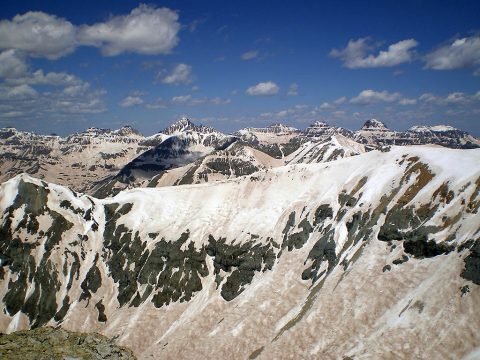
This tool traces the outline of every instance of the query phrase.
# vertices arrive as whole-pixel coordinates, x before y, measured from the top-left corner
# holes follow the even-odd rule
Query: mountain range
[[[246,128],[229,135],[224,134],[211,127],[196,125],[186,118],[182,118],[159,133],[146,137],[128,125],[115,131],[105,129],[91,128],[82,133],[77,133],[66,137],[38,135],[9,128],[0,129],[0,181],[5,181],[16,175],[24,172],[45,180],[68,186],[75,190],[101,197],[111,196],[126,188],[189,184],[230,178],[250,174],[260,169],[268,169],[296,162],[312,161],[321,162],[354,155],[384,146],[433,144],[451,148],[464,149],[480,147],[480,140],[463,131],[447,126],[415,126],[405,132],[390,131],[381,121],[373,119],[367,121],[361,129],[355,132],[318,121],[302,130],[279,124],[274,124],[265,128]]]
[[[416,127],[402,133],[390,131],[378,120],[369,120],[357,133],[318,122],[302,131],[279,124],[264,128],[247,128],[229,135],[182,119],[160,133],[146,138],[128,126],[116,131],[93,129],[65,138],[24,133],[10,128],[0,130],[3,182],[0,186],[0,332],[10,333],[18,330],[51,326],[75,332],[97,332],[110,337],[142,359],[172,358],[311,359],[441,359],[476,359],[480,354],[480,313],[480,152],[478,139],[448,126]]]

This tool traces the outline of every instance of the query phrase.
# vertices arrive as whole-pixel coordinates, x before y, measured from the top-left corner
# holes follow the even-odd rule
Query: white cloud
[[[319,107],[320,109],[325,110],[333,109],[334,107],[333,105],[328,102],[323,102]]]
[[[34,119],[49,119],[49,121],[55,118],[62,120],[71,120],[71,115],[90,114],[95,114],[105,112],[106,108],[102,98],[106,91],[101,90],[91,91],[88,86],[84,86],[82,91],[79,90],[75,91],[58,90],[45,92],[39,92],[27,84],[13,86],[6,84],[0,85],[0,118],[9,118],[13,117],[17,118]]]
[[[193,106],[206,104],[217,105],[225,105],[231,103],[231,99],[223,99],[219,97],[209,98],[205,97],[201,98],[196,98],[189,94],[185,95],[175,96],[171,98],[170,103],[174,105],[182,105]]]
[[[91,91],[89,83],[82,80],[73,75],[62,72],[50,72],[46,73],[40,69],[32,72],[25,60],[16,50],[11,49],[0,53],[0,77],[4,80],[0,87],[0,118],[11,117],[19,118],[23,117],[31,119],[45,117],[51,118],[69,114],[101,113],[107,110],[101,98],[106,93],[102,90]],[[56,87],[40,91],[31,86],[35,85],[47,85]]]
[[[257,50],[253,50],[246,52],[241,55],[241,59],[244,60],[251,60],[257,58],[259,54],[259,51]]]
[[[401,94],[397,92],[395,93],[390,93],[386,91],[379,92],[372,90],[362,90],[357,96],[350,99],[350,103],[355,104],[361,105],[365,105],[382,102],[392,102],[397,101],[401,98]]]
[[[287,93],[288,96],[297,96],[298,94],[299,87],[298,84],[294,83],[289,86]]]
[[[0,21],[0,49],[15,49],[20,50],[34,57],[45,57],[51,59],[56,59],[74,51],[76,46],[76,28],[68,21],[58,17],[41,12],[28,12],[22,15],[17,15],[11,20],[4,20]]]
[[[168,54],[178,43],[178,33],[181,27],[178,14],[167,8],[162,8],[141,4],[127,15],[111,17],[108,21],[90,25],[75,26],[67,20],[42,12],[28,12],[22,15],[17,15],[11,20],[0,20],[0,49],[15,49],[21,51],[29,56],[56,59],[71,53],[80,45],[100,47],[103,55],[112,56],[125,52],[133,52],[143,54]]]
[[[183,95],[179,96],[175,96],[173,98],[172,96],[171,103],[176,104],[185,104],[191,100],[192,96],[190,95]]]
[[[161,98],[159,98],[154,101],[150,103],[146,104],[146,108],[151,109],[162,109],[167,107],[167,103]]]
[[[73,75],[63,72],[51,72],[45,73],[40,69],[32,73],[24,57],[19,54],[17,50],[10,49],[0,53],[0,78],[4,78],[5,82],[10,85],[20,85],[24,84],[31,85],[73,86],[84,87],[89,85]]]
[[[431,93],[425,93],[420,96],[419,99],[422,103],[438,105],[447,106],[451,105],[456,106],[463,106],[480,102],[480,91],[475,94],[471,95],[461,92],[456,92],[450,93],[443,97],[441,96],[437,96]]]
[[[426,68],[438,70],[446,70],[470,67],[480,66],[480,35],[476,35],[469,37],[455,40],[450,44],[441,47],[425,56]]]
[[[389,45],[387,50],[382,50],[377,55],[369,54],[367,53],[378,46],[373,46],[369,38],[361,38],[356,40],[350,40],[344,49],[332,49],[329,56],[343,60],[343,66],[351,69],[366,68],[389,67],[412,61],[414,54],[413,50],[418,44],[417,40],[411,39],[405,40]]]
[[[337,110],[332,113],[332,116],[336,118],[341,118],[345,116],[346,115],[346,111],[342,110]]]
[[[138,105],[143,104],[144,101],[138,96],[128,96],[122,100],[119,104],[122,107],[130,107]]]
[[[24,100],[34,98],[38,96],[37,91],[28,85],[24,84],[19,86],[10,87],[2,86],[0,89],[0,98],[3,100]]]
[[[87,93],[87,92],[90,88],[90,84],[83,82],[77,85],[71,85],[64,88],[63,93],[64,94],[70,96],[78,96]]]
[[[223,105],[231,103],[231,100],[229,99],[223,99],[219,97],[215,97],[210,100],[210,102],[214,105]]]
[[[246,94],[252,96],[264,96],[273,95],[278,93],[280,88],[277,84],[271,81],[266,81],[268,82],[262,82],[250,87],[246,90]]]
[[[175,66],[171,73],[163,77],[161,81],[166,84],[172,84],[176,85],[181,84],[187,84],[191,82],[192,80],[192,75],[191,73],[192,67],[189,65],[181,63]]]
[[[0,77],[7,78],[15,78],[23,76],[28,70],[28,66],[25,62],[23,58],[18,55],[16,50],[10,49],[0,53]]]
[[[141,4],[137,8],[133,9],[129,15],[121,16],[116,16],[105,22],[92,25],[85,25],[79,28],[78,41],[82,44],[100,47],[104,55],[109,56],[117,55],[123,52],[132,52],[144,54],[167,54],[177,45],[178,41],[177,35],[180,29],[180,25],[177,13],[167,8],[156,8],[152,6]]]
[[[417,101],[416,99],[404,98],[399,101],[400,106],[401,105],[406,105],[404,106],[410,105],[414,105],[418,102]]]
[[[56,72],[52,72],[44,73],[41,69],[31,73],[26,73],[23,77],[13,78],[7,78],[6,81],[11,84],[18,84],[41,85],[66,86],[69,85],[80,85],[84,82],[75,76],[67,73],[62,72],[58,73]]]
[[[339,98],[332,102],[336,105],[340,105],[344,103],[348,100],[346,96],[343,96]]]

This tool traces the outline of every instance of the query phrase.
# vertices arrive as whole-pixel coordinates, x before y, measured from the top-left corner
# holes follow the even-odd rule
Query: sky
[[[246,127],[262,127],[274,123],[282,123],[302,129],[317,120],[356,131],[368,118],[377,118],[394,130],[405,130],[414,125],[448,124],[480,137],[480,1],[408,0],[356,1],[154,1],[146,3],[135,1],[2,0],[0,4],[0,127],[13,126],[20,130],[64,135],[93,126],[114,129],[129,124],[147,135],[157,133],[183,115],[196,123],[212,126],[227,133]]]

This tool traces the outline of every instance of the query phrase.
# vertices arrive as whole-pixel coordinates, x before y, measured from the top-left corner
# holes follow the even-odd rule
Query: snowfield
[[[338,134],[322,154],[329,158],[333,146],[352,152],[349,156],[319,163],[315,144],[305,143],[291,158],[291,163],[235,178],[201,184],[125,190],[113,197],[98,199],[22,174],[0,185],[0,207],[3,223],[0,256],[2,264],[0,291],[4,311],[0,314],[0,331],[10,332],[34,326],[57,325],[76,331],[98,331],[129,347],[142,359],[254,358],[261,359],[390,359],[475,358],[480,344],[480,294],[478,264],[480,253],[480,150],[453,150],[435,146],[400,146],[366,152],[363,146]]]

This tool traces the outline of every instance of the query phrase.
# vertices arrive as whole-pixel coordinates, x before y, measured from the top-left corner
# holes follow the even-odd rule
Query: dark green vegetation
[[[465,267],[461,275],[464,278],[473,282],[478,285],[480,285],[480,240],[478,239],[472,244],[470,249],[470,253],[465,259]]]
[[[77,359],[111,359],[134,360],[135,358],[131,350],[117,345],[111,340],[102,335],[94,333],[89,334],[85,333],[72,332],[61,329],[54,329],[50,327],[46,327],[32,330],[20,331],[9,334],[0,334],[0,358],[6,360],[54,360]]]
[[[138,233],[134,233],[123,225],[115,224],[121,216],[131,211],[133,204],[125,204],[120,207],[118,203],[105,206],[106,219],[104,259],[109,269],[113,280],[118,283],[118,300],[121,306],[128,304],[132,306],[138,306],[153,294],[152,300],[155,306],[159,307],[178,301],[189,301],[195,293],[202,289],[201,278],[208,276],[207,255],[213,257],[218,286],[224,277],[226,279],[221,290],[222,297],[228,301],[232,300],[242,292],[245,286],[251,282],[255,272],[272,269],[275,258],[275,254],[272,248],[276,245],[271,238],[265,246],[251,241],[241,244],[227,243],[225,238],[216,240],[210,235],[208,245],[196,249],[187,229],[177,240],[168,241],[163,238],[157,240],[158,234],[150,234],[150,240],[156,240],[155,245],[151,250],[147,249],[147,242],[140,239]],[[140,293],[138,288],[142,285],[147,285],[144,292]]]
[[[18,194],[11,206],[5,210],[3,223],[0,229],[0,256],[2,260],[1,278],[4,278],[6,267],[12,273],[17,273],[17,281],[9,280],[8,290],[3,299],[7,313],[12,316],[21,311],[27,315],[33,327],[38,327],[48,322],[57,312],[56,294],[61,286],[58,271],[50,258],[52,252],[62,239],[62,234],[74,225],[57,213],[46,206],[49,190],[46,184],[40,186],[21,180],[18,187]],[[39,227],[37,217],[46,214],[54,220],[46,232],[38,231]],[[15,211],[21,208],[25,206],[23,219],[12,230],[12,221]],[[43,255],[38,264],[32,254],[43,243]],[[32,239],[27,242],[20,239],[17,234],[23,228]],[[27,289],[33,286],[33,291],[27,296]]]
[[[225,238],[216,239],[210,235],[206,251],[209,256],[213,257],[217,287],[226,279],[221,288],[221,294],[224,299],[228,301],[232,300],[241,293],[244,289],[252,280],[256,272],[271,270],[273,266],[276,257],[272,247],[279,247],[271,238],[266,245],[256,244],[252,241],[236,245],[235,243],[227,244]]]

